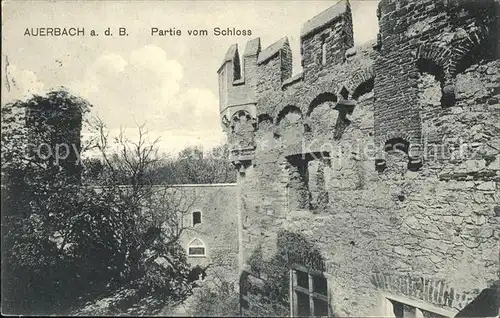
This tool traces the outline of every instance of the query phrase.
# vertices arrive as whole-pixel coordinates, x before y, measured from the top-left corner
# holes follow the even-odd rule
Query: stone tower
[[[221,116],[232,146],[232,161],[239,170],[238,187],[240,280],[241,307],[244,314],[280,316],[288,315],[351,316],[436,316],[453,317],[463,309],[469,314],[475,299],[498,280],[498,239],[500,190],[499,116],[498,1],[426,0],[381,0],[377,10],[379,33],[376,41],[355,46],[350,3],[343,0],[304,23],[300,34],[302,73],[292,73],[292,52],[286,36],[261,51],[258,39],[249,42],[241,66],[236,44],[230,48],[219,71]],[[272,286],[290,286],[276,290]]]

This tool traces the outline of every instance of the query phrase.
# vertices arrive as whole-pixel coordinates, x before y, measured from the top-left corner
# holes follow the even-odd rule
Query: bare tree
[[[102,158],[105,178],[103,178],[102,187],[113,192],[119,199],[116,207],[117,211],[127,211],[131,217],[127,218],[128,228],[127,234],[131,242],[125,261],[129,261],[137,267],[132,271],[141,272],[141,267],[147,266],[160,258],[174,268],[178,267],[178,257],[172,257],[172,248],[178,245],[183,232],[188,228],[185,219],[195,201],[194,193],[185,188],[178,188],[167,183],[157,184],[160,179],[158,175],[158,168],[162,163],[162,159],[159,155],[158,138],[152,141],[148,140],[148,132],[143,125],[138,127],[138,135],[136,140],[131,140],[126,137],[123,128],[115,139],[113,144],[108,143],[109,133],[101,119],[97,118],[93,123],[97,134],[94,139],[95,146]]]

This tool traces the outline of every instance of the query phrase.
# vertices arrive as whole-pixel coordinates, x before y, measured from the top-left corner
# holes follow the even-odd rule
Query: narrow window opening
[[[326,39],[326,37],[323,37],[322,39],[321,46],[322,58],[321,63],[322,65],[326,65],[327,59]]]
[[[289,182],[288,202],[291,211],[296,210],[309,210],[315,213],[319,213],[325,210],[329,202],[329,196],[326,188],[325,175],[325,169],[330,163],[330,155],[326,152],[315,152],[311,153],[305,153],[297,155],[288,156]]]
[[[238,52],[233,61],[233,81],[235,81],[241,79],[241,71],[239,55]]]
[[[197,224],[201,224],[201,212],[197,211],[192,213],[192,221],[194,227]]]
[[[348,90],[344,87],[343,87],[340,93],[341,96],[343,100],[348,100],[348,96],[349,94]]]

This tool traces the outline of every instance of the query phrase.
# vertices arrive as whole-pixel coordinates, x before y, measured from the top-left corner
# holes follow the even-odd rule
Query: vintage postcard
[[[1,189],[2,193],[2,315],[138,316],[371,317],[500,317],[500,121],[499,58],[500,2],[496,0],[160,1],[2,1]]]

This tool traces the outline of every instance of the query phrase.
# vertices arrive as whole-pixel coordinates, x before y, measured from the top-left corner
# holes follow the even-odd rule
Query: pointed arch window
[[[200,239],[196,238],[195,237],[188,245],[188,256],[201,257],[207,256],[206,255],[206,249],[205,245]]]

